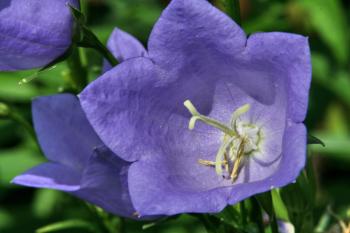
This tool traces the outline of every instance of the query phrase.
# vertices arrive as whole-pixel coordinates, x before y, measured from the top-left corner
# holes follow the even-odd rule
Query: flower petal
[[[177,185],[177,179],[175,175],[169,173],[167,164],[160,161],[156,163],[151,163],[148,161],[139,161],[132,164],[129,171],[129,187],[132,201],[136,209],[141,215],[172,215],[185,212],[198,213],[215,213],[221,211],[227,204],[227,200],[231,189],[230,187],[215,189],[204,191],[197,191],[190,188],[190,186],[184,187],[180,185]],[[204,176],[200,178],[204,181],[208,178]],[[179,181],[182,183],[185,181]]]
[[[270,190],[270,189],[284,186],[296,180],[300,172],[305,165],[306,157],[306,129],[304,124],[299,124],[289,123],[289,124],[285,132],[283,146],[283,153],[281,159],[280,165],[277,171],[270,177],[264,180],[245,184],[241,184],[233,187],[230,200],[229,201],[230,204],[234,204],[252,195]]]
[[[72,18],[67,3],[78,6],[78,0],[56,0],[48,1],[26,0],[2,0],[0,4],[0,70],[8,70],[6,71],[28,69],[45,66],[66,51],[71,44],[72,32]]]
[[[70,192],[78,190],[80,187],[80,174],[68,167],[57,163],[48,162],[37,166],[22,174],[14,178],[13,183],[20,185],[39,188],[46,188],[53,189]]]
[[[249,37],[247,44],[246,54],[249,54],[252,63],[259,63],[271,67],[271,72],[276,73],[280,73],[280,78],[284,80],[286,87],[286,91],[288,94],[288,114],[292,120],[298,123],[303,121],[306,115],[308,103],[308,97],[311,80],[311,71],[310,50],[307,38],[299,35],[294,34],[273,32],[274,33],[258,33]]]
[[[121,216],[132,218],[135,211],[131,202],[127,182],[127,172],[129,167],[129,163],[124,161],[119,158],[103,145],[102,147],[95,148],[95,150],[89,161],[87,166],[83,173],[81,183],[81,190],[75,193],[79,197],[99,206],[109,212]]]
[[[87,87],[79,96],[83,108],[90,122],[102,140],[115,154],[128,161],[133,161],[137,159],[147,151],[152,150],[153,146],[150,142],[153,138],[149,135],[151,128],[151,124],[158,128],[157,116],[149,113],[154,112],[153,105],[157,106],[158,98],[155,86],[158,80],[158,75],[155,70],[154,64],[148,58],[135,58],[124,62],[108,72]],[[154,104],[150,103],[153,99]],[[147,124],[147,128],[143,127]]]
[[[35,130],[37,134],[39,142],[46,156],[49,160],[63,164],[78,170],[82,170],[85,166],[92,152],[94,147],[101,145],[102,143],[88,122],[84,113],[76,96],[68,94],[57,95],[37,98],[33,102],[32,111]]]
[[[120,63],[128,59],[138,57],[147,56],[147,52],[143,45],[134,37],[128,33],[121,30],[122,29],[115,28],[109,38],[107,45],[108,48],[117,59]],[[111,69],[112,67],[105,59],[103,69],[103,73]]]
[[[207,67],[208,69],[212,68],[211,64],[222,62],[221,58],[217,61],[216,57],[232,56],[241,52],[244,48],[246,42],[246,38],[245,34],[239,26],[226,15],[214,7],[205,0],[173,0],[164,11],[155,26],[151,34],[148,45],[149,55],[154,62],[165,70],[177,73],[181,72],[186,73],[186,69],[196,69],[198,65],[203,68]]]

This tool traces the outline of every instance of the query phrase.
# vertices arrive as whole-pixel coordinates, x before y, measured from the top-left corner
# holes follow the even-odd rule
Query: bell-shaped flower
[[[227,205],[236,203],[252,195],[294,182],[306,162],[306,130],[303,121],[306,115],[311,74],[310,55],[307,37],[279,32],[253,34],[248,38],[241,28],[226,15],[204,0],[173,0],[163,13],[153,29],[148,44],[148,56],[129,59],[109,71],[86,88],[80,95],[81,103],[89,121],[103,142],[118,156],[131,163],[128,173],[128,184],[132,203],[139,215],[170,215],[186,212],[196,213],[219,212]]]
[[[52,0],[48,1],[28,0],[1,0],[0,5],[0,71],[10,71],[28,69],[43,67],[65,53],[71,44],[72,38],[73,20],[68,5],[79,6],[78,0]]]
[[[132,205],[128,189],[127,180],[129,163],[119,158],[104,145],[94,131],[87,120],[85,115],[76,96],[65,94],[46,97],[41,97],[34,100],[32,109],[34,124],[40,146],[48,160],[48,162],[41,164],[14,178],[13,183],[21,185],[33,187],[54,189],[64,191],[103,208],[105,210],[114,214],[132,218],[136,218],[135,211]]]

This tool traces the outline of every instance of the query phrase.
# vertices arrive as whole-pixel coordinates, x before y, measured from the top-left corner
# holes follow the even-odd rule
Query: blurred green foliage
[[[300,221],[301,209],[303,216],[314,212],[314,223],[319,223],[318,232],[324,232],[337,221],[326,212],[329,205],[341,218],[349,218],[350,200],[350,129],[349,125],[350,109],[350,2],[346,0],[241,0],[242,26],[248,34],[260,31],[283,31],[303,34],[309,37],[311,47],[313,67],[313,76],[308,116],[306,122],[310,133],[325,141],[326,147],[312,145],[309,149],[309,169],[316,172],[314,177],[301,177],[302,181],[289,186],[280,193],[273,193],[273,204],[279,210],[276,214],[278,218]],[[37,190],[11,185],[10,181],[16,175],[45,160],[35,142],[21,125],[9,119],[0,118],[0,233],[25,233],[33,232],[43,226],[57,222],[63,223],[49,226],[57,232],[94,232],[90,223],[98,220],[83,202],[66,194],[49,190]],[[169,1],[162,0],[85,0],[84,6],[89,26],[104,43],[115,26],[129,32],[137,37],[146,45],[148,37],[154,23]],[[6,103],[30,121],[30,102],[35,96],[54,94],[67,89],[70,84],[66,77],[67,66],[64,61],[54,68],[35,75],[35,71],[28,71],[9,73],[0,73],[0,103]],[[123,224],[125,232],[142,232],[182,233],[203,232],[204,228],[195,216],[185,215],[180,217],[150,225],[127,221]],[[102,57],[93,50],[84,50],[90,81],[98,76],[102,62]],[[285,195],[286,191],[293,193],[307,192],[306,186],[313,187],[313,192],[303,195],[308,199],[293,198]],[[235,218],[234,209],[229,212],[221,213],[220,221]],[[24,78],[32,78],[37,75],[33,81],[21,85],[17,84]],[[63,229],[70,224],[76,225],[75,229]],[[220,6],[220,0],[211,2]],[[41,228],[40,232],[47,232],[47,228]],[[298,204],[302,207],[295,209]],[[310,227],[301,225],[297,227]]]

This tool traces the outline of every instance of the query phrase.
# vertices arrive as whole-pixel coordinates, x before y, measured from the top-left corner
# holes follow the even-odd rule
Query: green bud
[[[5,104],[0,102],[0,118],[7,118],[9,116],[10,112],[10,108]]]

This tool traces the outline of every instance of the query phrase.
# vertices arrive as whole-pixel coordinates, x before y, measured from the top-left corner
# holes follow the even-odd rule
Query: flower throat
[[[259,146],[261,143],[262,137],[261,129],[257,126],[240,120],[240,116],[249,111],[251,105],[246,104],[236,109],[232,115],[229,126],[216,120],[200,114],[189,99],[184,102],[185,107],[188,109],[192,116],[189,122],[189,129],[193,131],[196,121],[199,120],[213,127],[218,129],[224,133],[222,143],[216,155],[215,161],[204,160],[200,159],[198,161],[201,165],[215,167],[216,174],[234,182],[237,180],[241,169],[247,156],[259,151]]]

